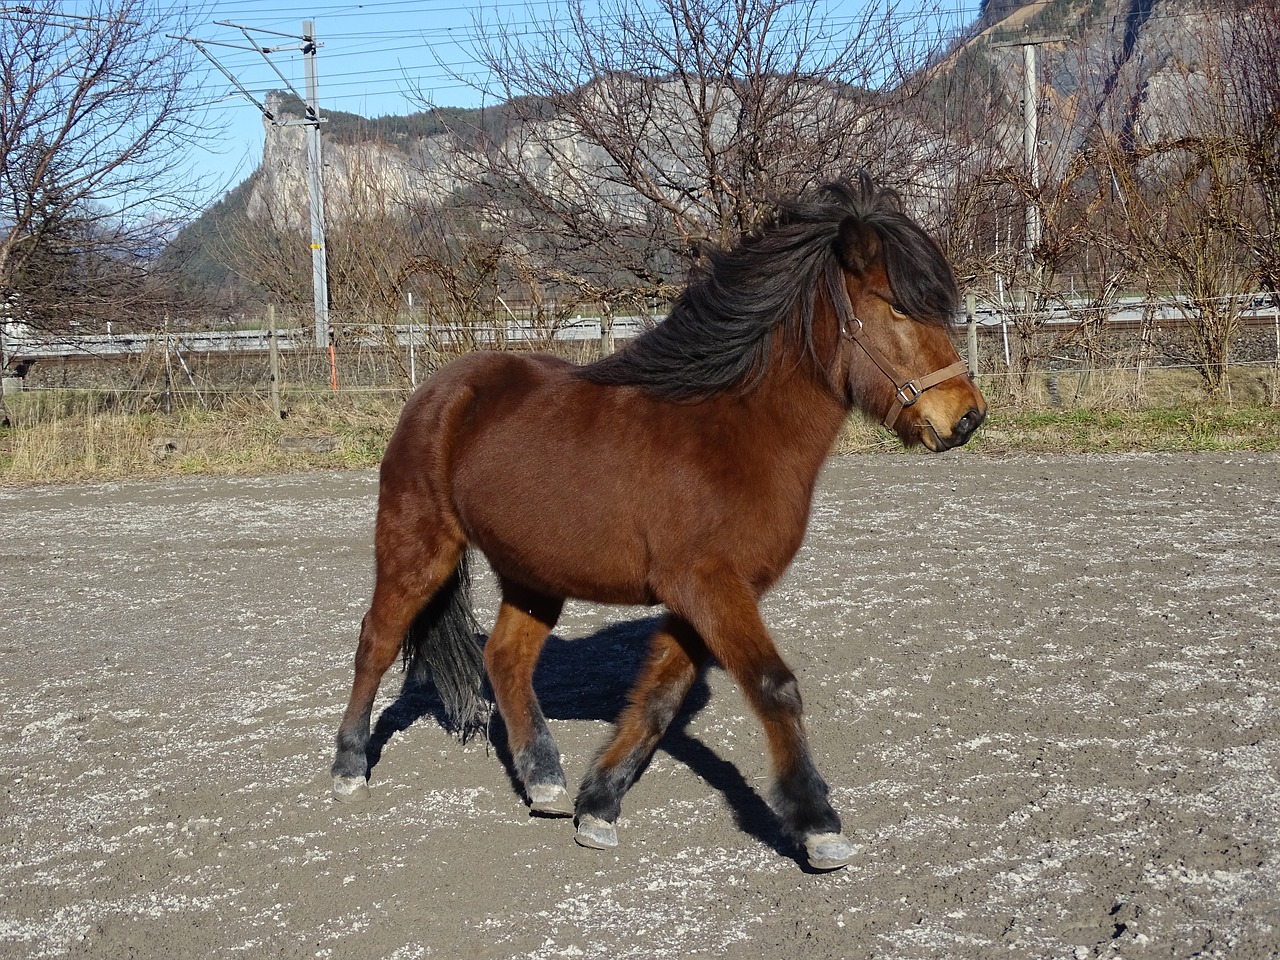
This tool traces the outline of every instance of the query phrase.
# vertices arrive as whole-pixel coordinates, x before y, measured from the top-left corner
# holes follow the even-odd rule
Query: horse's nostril
[[[970,436],[980,425],[984,419],[984,413],[975,408],[971,408],[955,425],[954,433],[962,442]]]

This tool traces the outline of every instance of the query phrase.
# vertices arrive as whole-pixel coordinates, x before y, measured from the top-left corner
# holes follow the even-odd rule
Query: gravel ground
[[[766,605],[766,619],[801,681],[815,756],[861,855],[847,870],[809,874],[764,803],[767,770],[761,733],[728,677],[713,670],[626,801],[616,853],[577,848],[570,821],[530,819],[495,744],[451,740],[424,699],[398,698],[398,676],[389,675],[379,701],[372,800],[349,808],[328,798],[331,739],[346,698],[357,628],[370,590],[375,477],[368,472],[1,491],[0,707],[7,718],[0,744],[0,957],[632,958],[1273,957],[1280,951],[1280,600],[1280,456],[1245,454],[985,457],[959,452],[941,456],[862,456],[832,460],[822,480],[806,545]],[[572,780],[581,775],[622,702],[654,611],[569,604],[536,680]],[[490,624],[497,608],[488,575],[479,582],[479,619]]]

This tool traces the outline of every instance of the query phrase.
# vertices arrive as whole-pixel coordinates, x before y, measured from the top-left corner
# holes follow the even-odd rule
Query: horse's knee
[[[758,692],[760,705],[766,711],[772,713],[779,712],[795,716],[802,712],[803,704],[798,682],[789,669],[784,668],[767,672],[760,678]]]

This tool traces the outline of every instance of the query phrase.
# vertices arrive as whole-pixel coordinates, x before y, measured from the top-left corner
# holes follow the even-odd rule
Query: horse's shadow
[[[615,721],[643,664],[648,641],[658,623],[658,618],[643,618],[610,625],[588,637],[567,641],[554,634],[547,639],[533,681],[544,712],[551,719]],[[711,698],[705,674],[698,679],[657,748],[682,763],[724,796],[740,829],[784,856],[801,861],[776,816],[736,767],[687,732],[688,722]],[[368,748],[368,768],[372,772],[390,739],[428,715],[443,725],[448,726],[442,703],[433,686],[406,683],[397,699],[382,711],[372,732]],[[506,729],[495,709],[487,733],[488,741],[503,764],[516,794],[522,793],[508,746]]]

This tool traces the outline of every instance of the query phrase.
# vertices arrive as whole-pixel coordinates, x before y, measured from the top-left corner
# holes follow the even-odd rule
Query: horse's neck
[[[771,457],[790,464],[813,479],[833,446],[848,414],[847,405],[832,387],[827,376],[812,356],[798,347],[776,351],[760,383],[743,398],[742,415],[749,418],[757,452],[763,457]]]

